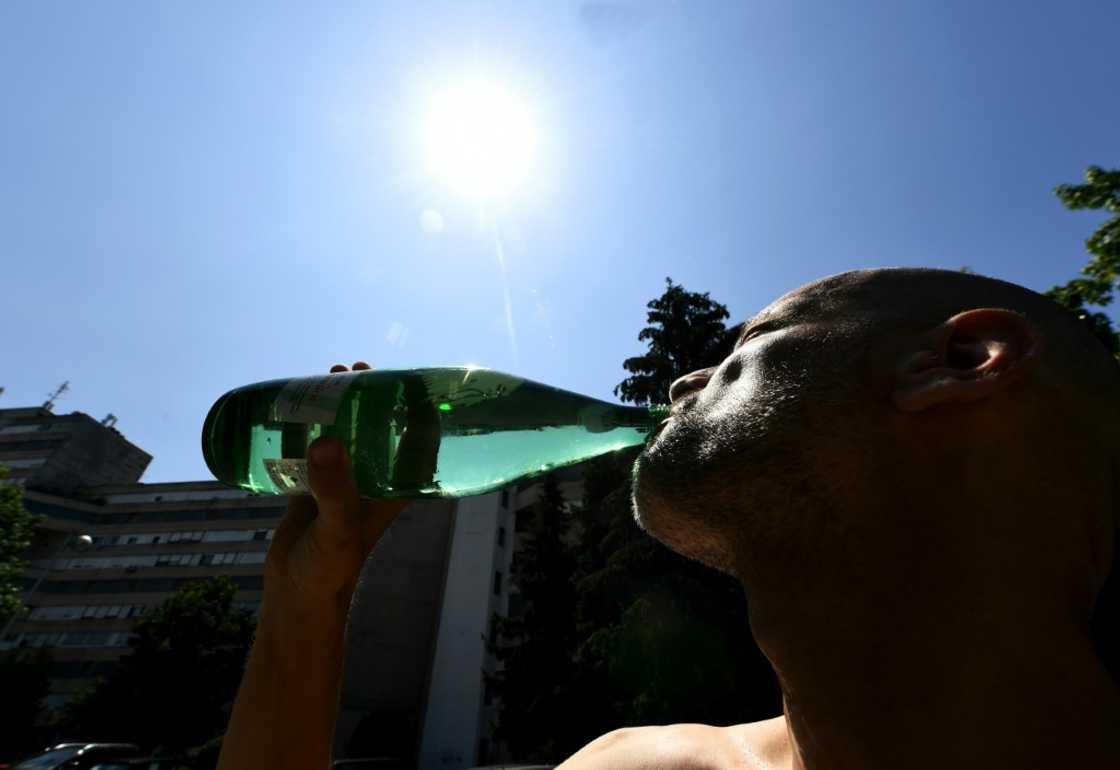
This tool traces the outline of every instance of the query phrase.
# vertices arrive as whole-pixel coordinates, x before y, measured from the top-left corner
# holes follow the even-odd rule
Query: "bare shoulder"
[[[590,743],[556,768],[556,770],[772,770],[777,767],[764,758],[777,756],[773,739],[777,734],[773,720],[763,722],[727,727],[685,723],[672,725],[622,728],[603,735]]]
[[[784,714],[768,720],[731,726],[723,728],[727,739],[736,752],[744,756],[747,761],[746,768],[765,770],[783,770],[792,766],[792,753]]]

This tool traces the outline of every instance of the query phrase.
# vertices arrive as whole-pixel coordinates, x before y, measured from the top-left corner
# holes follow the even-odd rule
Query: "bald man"
[[[1006,282],[949,271],[901,269],[849,272],[814,282],[781,297],[748,323],[737,347],[719,366],[687,375],[671,385],[672,419],[651,439],[634,466],[634,513],[638,525],[676,551],[739,579],[747,594],[752,634],[775,669],[783,694],[783,715],[763,722],[725,727],[688,724],[620,729],[600,737],[563,763],[560,770],[771,770],[1120,767],[1120,693],[1095,649],[1090,625],[1098,596],[1112,568],[1120,489],[1120,370],[1104,348],[1068,313],[1042,296]],[[326,767],[337,706],[346,609],[364,556],[399,512],[400,503],[358,500],[344,455],[318,465],[312,455],[311,482],[318,501],[294,499],[269,553],[259,631],[223,749],[220,768]],[[321,440],[312,451],[341,447]]]

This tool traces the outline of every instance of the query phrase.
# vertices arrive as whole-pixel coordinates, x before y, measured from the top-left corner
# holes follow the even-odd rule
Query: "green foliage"
[[[44,702],[49,690],[50,653],[44,649],[12,650],[0,656],[0,680],[3,684],[3,695],[0,699],[0,750],[11,753],[29,753],[41,747],[44,741],[41,729],[35,724],[44,707]]]
[[[1065,206],[1073,210],[1085,209],[1106,211],[1114,215],[1098,228],[1086,241],[1087,250],[1094,255],[1094,259],[1084,272],[1090,276],[1114,279],[1120,269],[1120,170],[1104,170],[1096,166],[1091,166],[1085,171],[1086,185],[1060,185],[1054,190]]]
[[[188,584],[139,619],[133,627],[132,649],[112,674],[86,690],[67,706],[62,719],[70,734],[106,740],[125,740],[176,751],[201,743],[221,733],[227,723],[255,626],[253,614],[233,607],[237,586],[225,576]]]
[[[500,702],[494,738],[507,744],[517,758],[532,761],[558,761],[575,750],[565,717],[576,704],[571,700],[572,657],[575,641],[575,590],[571,579],[576,565],[572,551],[565,541],[574,520],[552,475],[545,478],[541,497],[529,513],[530,521],[521,535],[525,542],[515,555],[512,566],[512,582],[524,602],[522,614],[497,621],[498,640],[490,640],[490,648],[505,667],[489,680]]]
[[[1111,303],[1120,280],[1120,170],[1105,170],[1092,165],[1085,173],[1085,185],[1060,185],[1054,191],[1066,207],[1073,210],[1099,210],[1111,214],[1084,243],[1091,257],[1079,277],[1048,291],[1047,295],[1072,311],[1116,358],[1120,359],[1120,337],[1114,329],[1110,319],[1102,312],[1089,310],[1087,306],[1106,307]],[[1120,568],[1114,566],[1098,596],[1094,610],[1092,629],[1093,640],[1100,658],[1115,680],[1120,681]],[[1120,548],[1120,532],[1116,532],[1115,548]]]
[[[668,403],[670,383],[684,374],[718,363],[732,344],[734,331],[727,330],[723,322],[730,316],[725,306],[711,300],[708,293],[699,294],[686,291],[666,277],[667,289],[660,297],[648,303],[647,325],[639,334],[638,341],[648,341],[648,351],[643,355],[626,359],[622,366],[633,375],[615,387],[614,392],[623,401],[639,405]]]
[[[1047,291],[1046,295],[1063,305],[1077,316],[1114,356],[1120,357],[1120,341],[1108,317],[1103,313],[1090,310],[1088,306],[1105,307],[1111,303],[1120,278],[1120,170],[1104,170],[1096,166],[1090,166],[1085,173],[1086,185],[1059,185],[1054,192],[1066,207],[1073,210],[1104,210],[1112,215],[1084,242],[1091,257],[1079,277]]]
[[[0,623],[23,611],[21,597],[22,577],[29,563],[22,557],[31,544],[35,527],[44,517],[26,511],[22,504],[22,487],[1,481],[8,475],[8,469],[0,464]]]

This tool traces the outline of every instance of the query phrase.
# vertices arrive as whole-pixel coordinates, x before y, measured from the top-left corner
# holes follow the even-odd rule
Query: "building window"
[[[508,509],[509,505],[509,493],[508,489],[503,489],[501,495],[501,505],[503,509]]]
[[[493,588],[493,593],[496,597],[501,595],[502,579],[502,573],[499,571],[495,571],[494,575]]]
[[[498,534],[498,547],[504,547],[506,542],[506,529],[503,527],[499,527]]]

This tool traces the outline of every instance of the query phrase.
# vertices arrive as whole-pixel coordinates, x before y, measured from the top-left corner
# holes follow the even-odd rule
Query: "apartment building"
[[[127,654],[132,622],[188,581],[225,574],[238,586],[237,604],[254,612],[260,608],[264,557],[286,499],[227,487],[214,480],[148,484],[139,481],[152,457],[123,437],[110,418],[100,421],[80,412],[56,416],[49,407],[0,409],[0,463],[12,469],[7,481],[23,486],[25,508],[44,515],[30,552],[23,599],[31,611],[11,621],[0,637],[0,647],[51,647],[53,662],[49,706],[56,707]],[[517,611],[518,598],[509,585],[510,566],[518,541],[516,512],[530,507],[540,492],[537,483],[458,500],[420,500],[410,503],[368,560],[352,608],[339,721],[336,732],[336,756],[358,753],[415,757],[421,770],[461,770],[501,754],[491,745],[490,728],[497,703],[482,681],[484,672],[494,672],[498,664],[485,648],[492,615]],[[578,467],[560,471],[561,490],[573,501],[583,493]]]

